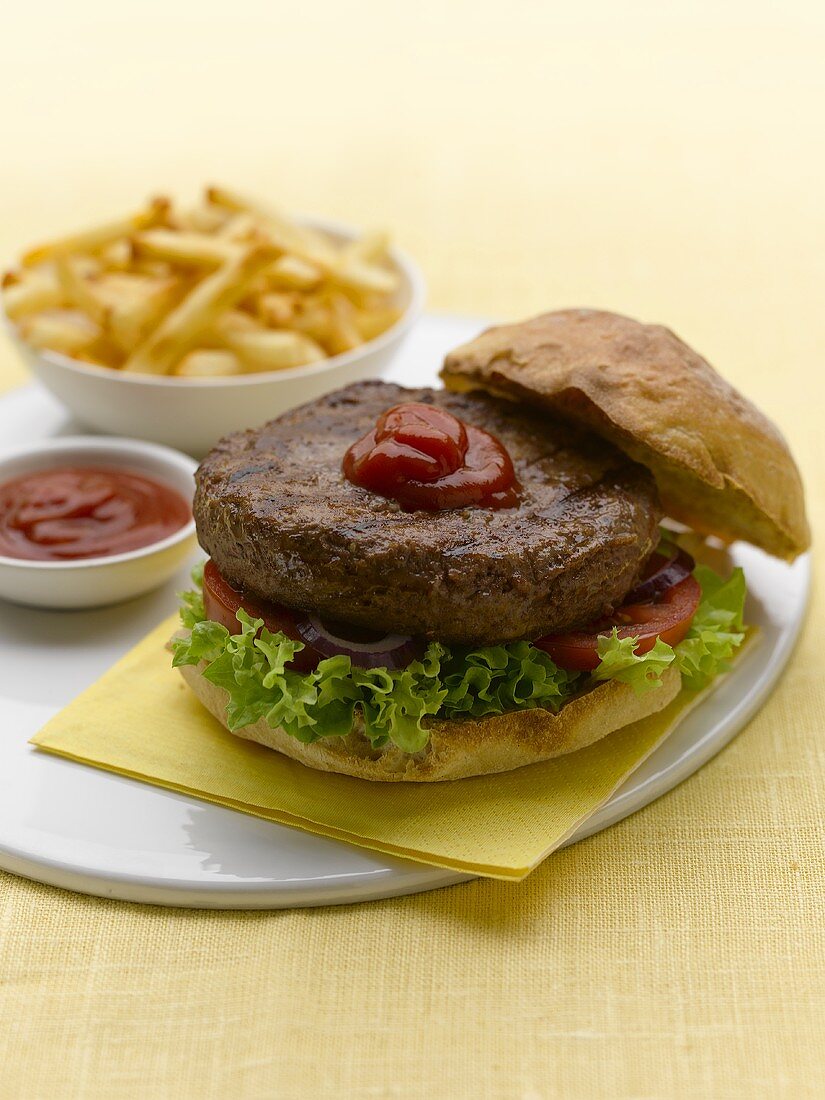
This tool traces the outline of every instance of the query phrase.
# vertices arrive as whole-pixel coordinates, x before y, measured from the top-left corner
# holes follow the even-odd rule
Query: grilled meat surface
[[[403,387],[375,381],[354,384],[289,412],[263,426],[226,437],[209,453],[198,471],[194,510],[200,542],[228,582],[254,596],[376,630],[421,636],[455,644],[486,645],[537,637],[581,625],[621,603],[656,544],[661,513],[652,475],[610,445],[541,411],[482,395]],[[497,510],[479,507],[436,512],[404,512],[396,502],[349,483],[340,468],[347,447],[370,429],[384,410],[405,401],[435,404],[497,436],[509,451],[521,489],[519,506]]]

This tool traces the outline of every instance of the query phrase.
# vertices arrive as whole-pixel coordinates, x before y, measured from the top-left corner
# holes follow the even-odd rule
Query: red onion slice
[[[628,594],[624,601],[624,605],[650,602],[658,598],[670,588],[679,583],[692,573],[695,566],[694,560],[686,551],[674,547],[673,556],[654,554],[654,561],[657,557],[663,559],[657,569]]]
[[[402,669],[423,655],[425,643],[411,637],[397,634],[388,634],[377,639],[361,642],[335,634],[316,616],[311,615],[296,623],[297,632],[306,645],[325,657],[342,655],[350,658],[353,664],[365,669],[382,668],[393,670]]]

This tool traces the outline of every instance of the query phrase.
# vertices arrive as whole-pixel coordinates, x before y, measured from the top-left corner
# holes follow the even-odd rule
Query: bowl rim
[[[78,361],[59,352],[38,348],[26,343],[12,320],[0,308],[0,313],[11,336],[27,352],[59,367],[83,375],[129,385],[152,386],[182,390],[217,389],[238,386],[244,387],[298,377],[310,377],[350,365],[367,355],[380,351],[403,336],[422,313],[426,295],[426,284],[421,270],[408,253],[392,245],[388,255],[408,285],[410,296],[409,303],[397,321],[380,335],[351,350],[328,358],[318,363],[284,369],[210,378],[180,378],[173,376],[123,372],[117,369]],[[348,241],[356,239],[362,231],[347,223],[323,217],[295,215],[297,221]]]
[[[195,459],[171,447],[134,438],[84,435],[60,436],[13,448],[0,450],[0,486],[5,479],[4,474],[7,463],[34,458],[47,453],[70,454],[80,450],[100,452],[102,456],[116,452],[122,456],[153,457],[166,465],[194,476],[199,464]],[[119,554],[63,561],[40,561],[0,555],[0,567],[39,572],[78,572],[120,564],[152,556],[196,536],[195,520],[193,515],[186,524],[163,539]]]

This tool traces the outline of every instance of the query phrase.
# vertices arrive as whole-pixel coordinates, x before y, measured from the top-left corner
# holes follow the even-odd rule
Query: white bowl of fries
[[[380,373],[423,308],[424,285],[416,266],[380,233],[360,235],[350,228],[321,218],[294,220],[219,188],[208,188],[201,206],[180,214],[167,199],[156,199],[130,217],[31,249],[3,279],[3,302],[11,336],[34,374],[81,422],[98,431],[143,438],[202,456],[222,435],[262,422],[334,388]]]

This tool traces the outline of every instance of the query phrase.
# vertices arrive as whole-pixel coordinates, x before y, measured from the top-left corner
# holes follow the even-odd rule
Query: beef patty
[[[618,604],[631,587],[642,564],[656,544],[660,509],[652,476],[613,447],[580,430],[522,406],[480,395],[401,387],[376,381],[354,384],[287,413],[259,428],[238,433],[220,441],[198,469],[194,511],[200,543],[229,582],[254,596],[362,626],[465,644],[489,644],[539,636],[582,624]],[[517,508],[403,512],[397,503],[349,483],[342,474],[341,463],[348,446],[370,429],[384,409],[405,401],[434,404],[496,435],[508,449],[522,490]]]

